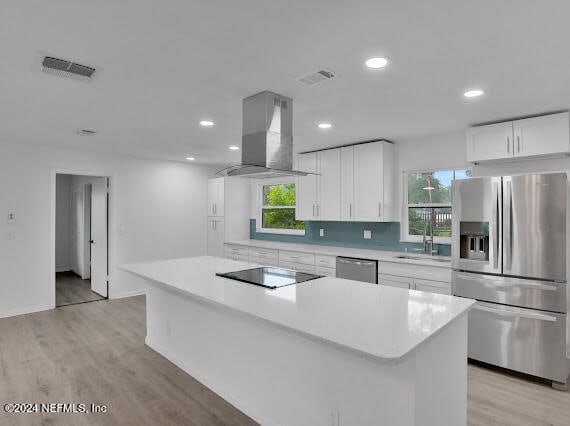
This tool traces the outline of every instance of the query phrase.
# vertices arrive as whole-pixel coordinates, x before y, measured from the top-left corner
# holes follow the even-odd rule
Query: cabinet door
[[[382,274],[379,274],[379,284],[389,286],[402,288],[407,289],[413,288],[413,279],[408,277],[394,276]]]
[[[318,182],[316,174],[308,174],[310,175],[299,177],[297,178],[296,199],[296,220],[316,220],[317,218]],[[306,154],[300,154],[298,158],[298,170],[313,173],[318,173],[317,160],[317,153],[310,153]]]
[[[215,217],[224,217],[224,178],[215,178],[208,180],[208,216]]]
[[[416,290],[429,292],[442,294],[451,295],[451,283],[447,282],[441,282],[426,280],[418,279],[414,279],[414,285]]]
[[[383,195],[383,162],[382,158],[383,150],[383,142],[375,142],[354,146],[354,219],[358,221],[382,221]]]
[[[318,192],[319,198],[316,211],[317,215],[320,220],[337,221],[341,220],[341,201],[340,197],[341,191],[340,185],[341,181],[340,149],[330,149],[318,153],[318,164],[319,174],[318,178],[319,186]]]
[[[207,253],[209,256],[224,257],[224,221],[220,219],[214,218],[208,220],[207,233]]]
[[[484,126],[469,128],[466,135],[467,139],[467,160],[470,162],[475,162],[498,159],[512,158],[514,154],[513,125],[512,122],[508,122]]]
[[[341,220],[346,221],[351,221],[354,217],[354,146],[340,148],[340,186],[341,208]]]
[[[554,154],[567,153],[570,151],[570,124],[569,113],[554,114],[546,116],[518,120],[514,122],[514,147],[515,157],[519,157]]]

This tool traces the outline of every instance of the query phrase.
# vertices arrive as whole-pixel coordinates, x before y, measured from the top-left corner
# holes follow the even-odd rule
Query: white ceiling
[[[252,0],[102,0],[3,0],[0,9],[0,141],[77,147],[184,161],[185,156],[194,155],[199,163],[239,163],[240,152],[229,152],[228,145],[241,143],[241,99],[266,89],[294,98],[294,149],[298,151],[384,137],[395,141],[459,130],[470,124],[569,108],[570,104],[570,2],[566,0],[435,0],[427,2],[415,0],[306,0],[292,1]],[[89,85],[40,73],[38,63],[40,51],[97,67],[100,71]],[[340,74],[338,79],[308,88],[294,79],[324,66]],[[380,71],[367,70],[362,63],[370,56],[388,56],[389,67]],[[487,93],[480,99],[464,100],[461,92],[470,87],[482,87]],[[97,129],[98,136],[78,136],[73,133],[78,128]],[[217,126],[207,129],[198,125],[201,119],[213,119]],[[335,127],[324,131],[315,126],[321,120],[330,121]]]

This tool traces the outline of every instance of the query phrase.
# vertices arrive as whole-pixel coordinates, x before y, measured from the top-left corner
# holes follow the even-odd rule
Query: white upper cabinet
[[[471,128],[467,129],[467,158],[469,162],[478,162],[540,156],[562,155],[570,153],[570,117],[568,112],[560,113]]]
[[[514,136],[515,148],[514,153],[515,157],[534,156],[540,155],[563,154],[570,152],[570,120],[568,112],[546,116],[518,120],[514,122]]]
[[[354,147],[352,146],[340,148],[340,183],[341,205],[341,221],[350,221],[354,219]]]
[[[224,217],[224,177],[208,179],[208,216],[213,217]]]
[[[476,162],[498,159],[513,158],[513,122],[509,122],[469,128],[467,131],[467,158],[469,162]]]
[[[389,142],[379,141],[352,146],[299,155],[298,160],[298,169],[302,171],[315,172],[319,174],[297,178],[297,220],[352,221],[364,221],[381,222],[398,220],[395,216],[394,171],[393,145]]]
[[[312,153],[302,154],[298,155],[298,162],[297,169],[301,171],[312,173],[302,177],[297,178],[296,193],[296,220],[318,220],[317,212],[318,198],[318,171],[317,152]]]
[[[319,200],[317,209],[317,213],[319,220],[332,221],[339,221],[341,218],[341,160],[341,153],[339,149],[329,149],[317,153],[319,173],[318,179],[319,187]]]

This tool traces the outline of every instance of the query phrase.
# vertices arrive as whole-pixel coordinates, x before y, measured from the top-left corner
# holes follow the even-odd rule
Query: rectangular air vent
[[[297,81],[312,86],[332,79],[336,76],[332,71],[321,69],[317,71],[302,77],[297,78]]]
[[[92,77],[96,70],[95,68],[62,59],[49,56],[45,56],[42,61],[42,72],[64,78],[67,78],[82,81],[89,81]]]

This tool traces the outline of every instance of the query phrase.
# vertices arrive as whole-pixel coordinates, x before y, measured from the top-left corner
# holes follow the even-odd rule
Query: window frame
[[[455,172],[459,170],[469,170],[469,168],[464,166],[462,167],[454,167],[403,171],[402,176],[403,195],[402,202],[402,216],[400,234],[401,232],[400,241],[405,242],[412,242],[419,243],[423,242],[423,235],[409,235],[409,208],[452,208],[452,200],[448,203],[428,203],[408,204],[408,175],[411,173],[431,173],[447,171],[453,171],[455,179]],[[452,237],[448,237],[434,236],[434,244],[452,244]]]
[[[260,233],[304,236],[307,230],[270,228],[263,228],[263,187],[266,186],[274,185],[295,184],[295,188],[297,191],[297,180],[293,177],[283,177],[279,178],[266,179],[259,181],[256,185],[256,232]],[[272,206],[267,208],[276,209],[295,209],[295,214],[297,206]]]

